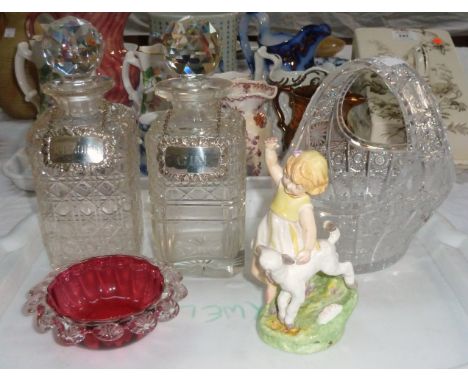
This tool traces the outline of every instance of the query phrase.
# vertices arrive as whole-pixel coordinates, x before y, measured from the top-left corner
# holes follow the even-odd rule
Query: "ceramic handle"
[[[261,53],[266,52],[266,48],[262,47],[261,47],[255,52],[254,59],[254,80],[258,81],[262,81],[265,80],[266,82],[268,76],[265,70],[265,59]]]
[[[142,68],[140,62],[133,51],[127,51],[123,64],[122,71],[122,78],[125,90],[127,91],[130,100],[134,102],[139,104],[140,102],[138,95],[138,89],[134,89],[131,83],[129,74],[130,70],[130,65],[137,67],[141,74]],[[140,83],[139,88],[142,82],[140,79]]]
[[[278,88],[278,92],[273,100],[273,105],[276,115],[277,113],[278,121],[277,125],[285,134],[287,126],[285,122],[285,116],[280,104],[279,98],[282,93],[286,93],[290,101],[290,96],[286,90],[285,92],[282,88]]]
[[[37,99],[38,91],[31,85],[26,73],[25,66],[25,60],[32,61],[32,56],[33,54],[27,42],[20,42],[17,47],[14,62],[14,70],[16,79],[21,90],[25,96],[25,100],[34,104],[38,111],[40,107],[39,101]]]
[[[300,104],[295,97],[293,89],[278,88],[278,92],[276,96],[273,100],[273,105],[278,119],[277,126],[281,129],[283,133],[282,142],[283,146],[282,148],[284,153],[288,149],[291,142],[296,132],[298,125],[300,122],[305,106],[302,108],[300,108]],[[286,118],[285,111],[280,102],[280,97],[283,93],[287,96],[288,102],[287,107],[291,108],[290,109],[289,121],[290,122],[286,123]]]

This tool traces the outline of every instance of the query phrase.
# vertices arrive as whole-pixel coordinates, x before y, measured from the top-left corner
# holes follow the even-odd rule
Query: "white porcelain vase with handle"
[[[131,101],[133,102],[134,111],[139,118],[144,115],[159,110],[166,110],[168,105],[162,98],[158,97],[154,94],[154,84],[164,79],[169,78],[170,74],[164,55],[164,48],[162,44],[155,44],[151,46],[140,46],[137,50],[127,52],[123,63],[122,74],[123,83]],[[130,80],[130,66],[136,67],[140,73],[140,80],[138,85],[135,89]]]
[[[128,51],[124,59],[122,70],[122,81],[132,103],[134,111],[138,121],[139,132],[140,136],[140,170],[143,175],[147,175],[146,154],[144,139],[152,121],[156,119],[158,112],[166,110],[170,107],[170,103],[162,98],[155,95],[154,87],[155,83],[170,77],[170,71],[167,65],[164,54],[164,46],[158,43],[150,46],[141,46],[137,49],[133,51]],[[139,83],[136,88],[132,86],[130,71],[132,66],[139,70]]]
[[[49,67],[46,63],[41,50],[42,35],[36,35],[27,42],[23,41],[18,44],[14,62],[14,66],[15,76],[18,84],[25,97],[25,101],[33,103],[39,113],[43,111],[50,101],[40,90],[41,85],[54,78],[54,76]],[[37,70],[37,79],[38,84],[36,86],[36,81],[29,73],[26,69],[26,61],[29,61],[33,63]]]
[[[265,163],[264,152],[264,140],[272,135],[272,122],[270,116],[271,105],[270,104],[277,94],[277,87],[270,85],[263,81],[241,80],[233,81],[233,84],[227,95],[223,100],[223,104],[241,112],[245,119],[247,136],[246,137],[246,163],[248,176],[259,176],[268,174]]]

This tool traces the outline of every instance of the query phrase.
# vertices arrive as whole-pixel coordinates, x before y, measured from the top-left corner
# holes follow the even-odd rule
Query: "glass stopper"
[[[99,65],[103,54],[103,42],[101,34],[88,21],[71,16],[67,16],[51,23],[48,28],[44,36],[42,44],[43,55],[48,65],[58,74],[70,78],[78,78],[89,77]]]
[[[212,24],[205,20],[195,20],[193,17],[187,16],[171,24],[163,37],[163,43],[166,48],[166,59],[169,65],[176,73],[189,75],[208,74],[212,73],[216,68],[220,60],[220,45],[219,34]]]

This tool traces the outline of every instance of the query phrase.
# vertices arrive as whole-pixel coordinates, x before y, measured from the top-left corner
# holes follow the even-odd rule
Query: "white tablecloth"
[[[23,218],[34,210],[36,205],[35,194],[20,190],[0,171],[0,236],[4,236]],[[25,133],[32,123],[32,121],[18,121],[12,120],[7,117],[0,110],[0,165],[10,158],[20,147],[24,147]]]

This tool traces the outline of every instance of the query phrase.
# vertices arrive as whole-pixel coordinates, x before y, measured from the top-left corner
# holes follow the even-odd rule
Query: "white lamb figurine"
[[[343,275],[345,283],[349,287],[353,287],[355,283],[353,265],[349,262],[340,263],[338,257],[336,250],[335,245],[340,236],[339,229],[334,226],[330,221],[324,224],[325,229],[330,232],[328,240],[318,240],[320,249],[312,252],[310,261],[300,265],[295,263],[294,259],[287,255],[283,255],[272,249],[264,246],[260,246],[261,252],[259,258],[260,266],[264,269],[267,276],[273,281],[280,286],[281,290],[277,298],[278,312],[278,319],[288,327],[293,327],[294,322],[299,309],[305,300],[306,296],[306,290],[310,279],[319,271],[331,276]]]

